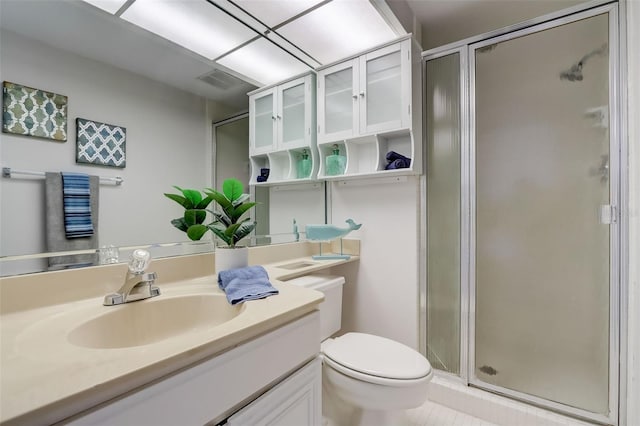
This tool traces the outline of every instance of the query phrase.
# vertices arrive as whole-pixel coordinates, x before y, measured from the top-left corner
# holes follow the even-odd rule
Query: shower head
[[[569,70],[561,72],[560,77],[561,80],[567,80],[572,82],[575,81],[582,81],[583,79],[582,69],[583,65],[582,60],[572,66]]]
[[[607,53],[608,46],[606,42],[601,47],[597,48],[582,57],[578,62],[573,65],[568,70],[560,72],[560,80],[567,80],[572,82],[577,81],[583,81],[583,76],[582,72],[584,64],[592,57],[598,55],[603,55]]]

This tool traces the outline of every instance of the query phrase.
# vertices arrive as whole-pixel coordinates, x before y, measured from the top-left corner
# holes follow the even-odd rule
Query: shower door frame
[[[518,24],[422,52],[424,78],[426,82],[426,61],[458,53],[460,59],[461,133],[460,166],[461,170],[460,263],[460,375],[437,370],[438,375],[495,393],[548,409],[596,422],[611,424],[624,424],[624,419],[618,416],[626,411],[626,335],[620,333],[626,331],[626,304],[620,304],[621,297],[627,294],[626,266],[628,262],[626,239],[621,238],[628,230],[627,195],[628,187],[627,178],[628,172],[625,160],[628,148],[626,140],[626,95],[622,90],[626,81],[625,56],[621,53],[626,47],[625,3],[603,0],[595,0]],[[609,204],[614,206],[614,221],[610,224],[609,249],[609,415],[607,416],[483,382],[475,377],[475,265],[476,234],[475,148],[475,50],[496,43],[532,34],[599,15],[608,13],[609,59],[609,155]],[[424,308],[420,309],[420,348],[423,354],[427,353],[426,319],[427,273],[426,266],[420,264],[420,295]],[[426,197],[422,197],[421,227],[426,230]],[[421,239],[422,258],[426,259],[426,232],[422,232]],[[425,195],[427,190],[426,176],[422,175],[421,192]]]

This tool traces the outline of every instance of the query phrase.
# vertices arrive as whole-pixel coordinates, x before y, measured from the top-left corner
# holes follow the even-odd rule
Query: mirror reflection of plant
[[[250,217],[242,218],[246,212],[258,203],[252,202],[248,202],[250,195],[243,192],[243,184],[238,179],[227,179],[223,182],[222,193],[211,188],[205,188],[204,191],[208,198],[212,198],[218,205],[221,209],[212,212],[214,216],[215,221],[207,226],[215,235],[223,241],[231,248],[235,248],[237,243],[242,239],[249,235],[255,228],[257,222],[250,222]]]
[[[186,233],[191,240],[200,240],[205,233],[210,230],[231,248],[235,248],[237,243],[251,233],[256,226],[256,222],[249,223],[250,218],[243,218],[244,214],[251,208],[255,206],[256,202],[248,202],[249,194],[244,194],[242,182],[234,178],[223,181],[222,193],[209,187],[204,189],[205,197],[200,191],[192,189],[184,189],[174,186],[182,195],[177,194],[165,193],[166,197],[175,201],[186,209],[182,217],[171,220],[172,225]],[[213,215],[214,221],[208,224],[204,224],[208,211]],[[213,211],[206,208],[215,201],[221,209]]]
[[[178,229],[186,233],[191,240],[200,240],[205,233],[210,229],[209,226],[204,224],[207,213],[207,208],[214,199],[212,196],[203,197],[200,191],[192,189],[183,189],[177,186],[173,186],[183,194],[181,195],[177,194],[165,193],[164,195],[180,204],[185,210],[183,217],[178,218],[171,220],[172,225]]]

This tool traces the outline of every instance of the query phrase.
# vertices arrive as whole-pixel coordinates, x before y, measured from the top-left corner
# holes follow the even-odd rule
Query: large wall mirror
[[[178,46],[81,1],[3,1],[0,25],[0,80],[66,96],[68,100],[66,142],[2,132],[0,148],[0,166],[12,169],[12,178],[0,178],[0,276],[49,270],[47,231],[53,212],[47,210],[45,178],[41,176],[19,173],[26,170],[39,173],[79,172],[103,178],[99,185],[97,205],[98,225],[95,230],[100,246],[120,247],[120,261],[127,261],[127,247],[148,246],[155,257],[213,250],[210,232],[200,243],[190,243],[186,235],[169,224],[171,220],[182,215],[183,209],[162,194],[175,191],[173,186],[198,189],[219,185],[224,178],[232,176],[248,180],[248,143],[247,118],[237,114],[248,109],[247,93],[256,86]],[[259,188],[251,193],[261,205],[254,214],[260,226],[250,243],[275,243],[295,240],[293,220],[297,221],[301,233],[306,223],[325,222],[325,186],[318,183],[305,186]],[[126,128],[126,168],[77,163],[77,118]],[[120,186],[107,179],[118,176],[124,180]]]

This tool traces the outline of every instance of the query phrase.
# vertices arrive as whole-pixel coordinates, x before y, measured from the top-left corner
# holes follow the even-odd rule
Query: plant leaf
[[[166,197],[175,201],[179,204],[185,208],[191,208],[194,206],[191,206],[189,200],[179,195],[175,194],[167,193],[163,193]]]
[[[225,235],[230,236],[228,237],[233,237],[236,231],[241,225],[242,224],[236,223],[233,224],[227,227],[228,228],[224,231]]]
[[[189,209],[185,210],[184,217],[185,223],[190,226],[197,224],[202,224],[206,217],[206,211],[201,209]]]
[[[234,239],[234,243],[236,243],[247,236],[248,235],[252,232],[257,224],[257,222],[255,222],[248,224],[244,224],[235,232]]]
[[[227,244],[227,245],[232,246],[233,244],[233,238],[228,236],[225,234],[224,230],[218,228],[210,225],[209,228],[216,236]]]
[[[198,203],[195,207],[195,208],[200,209],[206,209],[208,206],[214,199],[211,195],[208,195],[208,196]]]
[[[189,227],[187,231],[187,235],[192,241],[200,240],[209,228],[206,226],[201,224],[198,224],[190,226]]]
[[[232,204],[227,197],[223,194],[217,191],[210,188],[206,188],[208,189],[205,189],[205,193],[209,196],[213,198],[220,207],[225,210],[232,208]]]
[[[226,179],[223,183],[223,192],[227,199],[232,202],[240,198],[243,194],[243,184],[237,179],[232,178]]]
[[[226,227],[227,227],[232,224],[231,223],[231,222],[227,215],[223,213],[215,211],[211,211],[211,212],[216,220],[218,222],[222,224]]]
[[[233,218],[235,218],[236,223],[238,219],[248,210],[256,205],[258,203],[252,202],[248,203],[246,203],[239,206],[234,209],[233,214]]]
[[[171,220],[171,224],[177,228],[178,229],[184,232],[187,232],[188,228],[188,226],[185,221],[183,217],[182,217]]]
[[[201,191],[190,189],[183,189],[182,192],[185,197],[186,198],[191,202],[192,206],[193,207],[189,207],[192,208],[198,205],[202,200],[202,196],[200,192]]]
[[[234,200],[232,204],[235,207],[241,204],[249,199],[250,195],[250,194],[243,193],[238,199]]]

